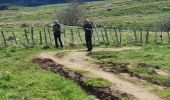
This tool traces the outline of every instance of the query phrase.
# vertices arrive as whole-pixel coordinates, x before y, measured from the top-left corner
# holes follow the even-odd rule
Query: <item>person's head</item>
[[[54,20],[54,24],[58,24],[60,22],[58,20]]]
[[[90,22],[89,19],[85,19],[84,22],[86,24]]]

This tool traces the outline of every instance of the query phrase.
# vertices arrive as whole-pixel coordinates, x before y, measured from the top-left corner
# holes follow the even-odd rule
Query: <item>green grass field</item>
[[[24,99],[35,100],[44,99],[49,100],[53,99],[58,100],[79,100],[83,98],[87,100],[92,100],[93,97],[88,96],[75,82],[63,78],[59,75],[57,73],[57,75],[48,71],[42,70],[42,69],[38,67],[38,65],[32,63],[31,59],[32,61],[33,56],[40,53],[41,52],[47,51],[47,50],[32,48],[26,48],[6,47],[8,48],[0,49],[0,60],[1,58],[0,65],[0,93],[0,99],[3,100],[19,100]],[[48,49],[51,50],[56,50],[54,49]]]
[[[168,45],[164,45],[160,46],[146,46],[143,48],[139,50],[135,50],[123,51],[114,52],[110,51],[111,52],[105,51],[101,51],[92,53],[91,57],[97,59],[96,62],[99,63],[113,64],[124,65],[126,66],[122,66],[124,70],[125,69],[127,68],[128,72],[129,73],[142,77],[142,79],[146,80],[150,83],[156,83],[154,82],[161,84],[166,84],[166,85],[170,84],[170,68],[170,64],[169,60],[170,56],[169,51],[170,46]],[[170,93],[168,88],[166,89],[155,88],[155,91],[159,92],[160,94],[168,100],[170,99]],[[155,67],[159,67],[161,71],[168,73],[168,75],[158,73],[154,71]],[[119,71],[116,67],[115,65],[113,69],[115,69],[118,71]],[[131,67],[126,67],[129,66]]]
[[[157,65],[161,66],[161,69],[170,72],[170,64],[169,59],[170,61],[169,57],[170,59],[169,50],[170,52],[169,48],[170,48],[168,45],[163,45],[161,46],[145,46],[143,49],[134,51],[133,50],[129,51],[112,52],[95,52],[92,57],[96,57],[95,58],[99,56],[99,59],[102,61],[111,62],[109,61],[120,63],[129,63],[133,65],[135,65],[139,63],[145,63],[149,65]],[[100,58],[101,55],[101,60]]]

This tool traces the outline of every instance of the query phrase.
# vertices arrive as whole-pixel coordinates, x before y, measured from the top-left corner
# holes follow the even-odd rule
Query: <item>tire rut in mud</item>
[[[76,71],[71,70],[63,66],[64,65],[56,64],[53,60],[46,58],[37,58],[33,59],[33,62],[39,64],[39,66],[43,69],[48,70],[55,73],[59,73],[62,76],[68,79],[74,80],[77,84],[81,86],[81,88],[82,88],[88,93],[92,95],[97,96],[95,97],[101,100],[123,100],[121,99],[135,100],[136,98],[132,95],[125,93],[122,92],[118,90],[112,88],[108,86],[109,87],[97,87],[92,85],[86,84],[85,79],[89,78],[87,77],[81,73]]]
[[[104,71],[115,73],[126,73],[130,75],[131,77],[135,77],[139,79],[145,80],[149,82],[160,86],[167,87],[169,88],[170,86],[170,84],[165,83],[161,83],[161,82],[156,80],[152,80],[152,78],[150,77],[146,77],[145,75],[141,75],[136,73],[130,72],[128,66],[130,64],[126,63],[120,63],[104,62],[97,62],[97,64],[101,66],[98,67]],[[148,69],[150,73],[148,74],[153,75],[158,75],[154,70],[154,69],[158,69],[161,68],[157,65],[154,66],[143,63],[139,63],[138,66],[139,67]]]

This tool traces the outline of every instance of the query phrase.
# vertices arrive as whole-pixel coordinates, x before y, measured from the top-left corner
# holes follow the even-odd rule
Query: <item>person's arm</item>
[[[93,33],[93,26],[94,25],[90,24],[90,28],[92,35]]]
[[[93,28],[92,24],[90,24],[90,25],[90,29],[92,32]]]
[[[58,29],[60,32],[61,30],[61,24],[59,24]]]

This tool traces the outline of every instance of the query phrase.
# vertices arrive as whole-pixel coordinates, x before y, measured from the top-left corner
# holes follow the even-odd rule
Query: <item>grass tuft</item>
[[[101,78],[90,78],[85,81],[87,85],[90,85],[96,87],[110,87],[112,83],[105,79]]]

